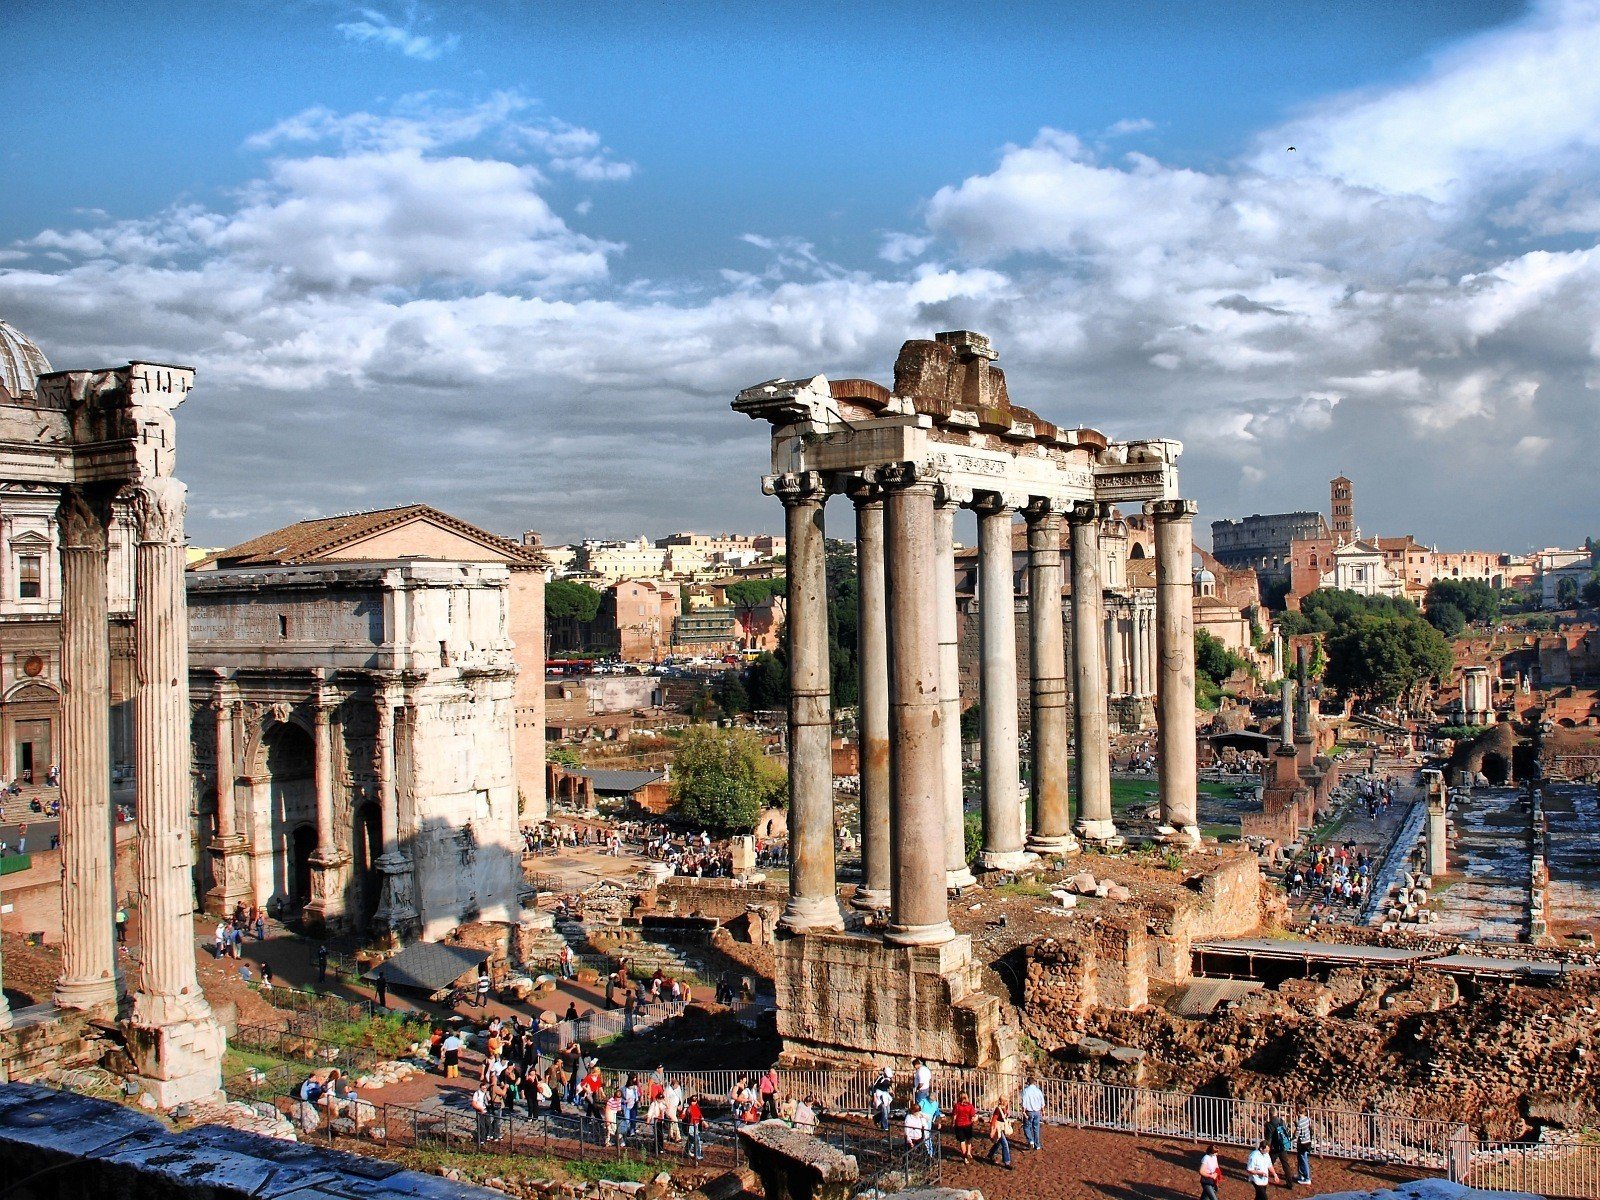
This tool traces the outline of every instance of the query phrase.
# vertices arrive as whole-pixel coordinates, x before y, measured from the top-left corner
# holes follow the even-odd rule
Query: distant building
[[[1281,514],[1254,515],[1240,519],[1214,521],[1211,526],[1213,556],[1223,565],[1238,569],[1254,569],[1263,582],[1281,582],[1288,579],[1293,542],[1300,540],[1328,538],[1329,529],[1320,512],[1301,511]]]
[[[1330,530],[1336,545],[1341,546],[1355,540],[1359,534],[1354,515],[1353,482],[1341,474],[1330,481]]]
[[[1394,574],[1385,563],[1383,553],[1378,547],[1370,542],[1355,540],[1336,547],[1332,553],[1333,565],[1331,570],[1322,575],[1320,587],[1353,592],[1368,597],[1380,596],[1403,597],[1406,591],[1404,579]]]

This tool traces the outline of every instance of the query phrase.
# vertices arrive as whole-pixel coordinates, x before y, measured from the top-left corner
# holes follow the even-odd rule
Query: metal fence
[[[1542,1143],[1470,1142],[1452,1164],[1451,1179],[1464,1185],[1481,1189],[1531,1193],[1548,1197],[1593,1199],[1600,1196],[1600,1144],[1592,1140],[1578,1143]]]

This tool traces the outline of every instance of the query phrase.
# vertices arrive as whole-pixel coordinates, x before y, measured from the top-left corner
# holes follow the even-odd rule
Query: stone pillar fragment
[[[1198,828],[1195,705],[1195,660],[1193,622],[1192,519],[1197,507],[1190,500],[1148,502],[1145,510],[1154,518],[1157,583],[1157,701],[1160,805],[1163,826],[1171,829],[1191,845],[1199,845],[1200,833]]]
[[[945,880],[946,846],[940,756],[942,712],[939,682],[939,647],[936,623],[928,619],[925,599],[936,591],[934,488],[908,464],[885,469],[886,581],[889,632],[891,768],[891,920],[884,939],[900,946],[944,943],[955,936],[949,921]]]
[[[863,483],[852,496],[856,509],[858,585],[858,712],[860,767],[859,803],[861,836],[862,880],[851,902],[858,909],[875,910],[890,906],[890,759],[888,653],[884,545],[884,503],[880,490]]]
[[[779,923],[792,933],[843,929],[843,919],[837,897],[832,766],[824,510],[827,493],[823,478],[815,471],[776,476],[772,488],[785,506],[788,562],[788,623],[790,686],[789,729],[790,797],[789,817],[790,898]]]
[[[126,1031],[129,1051],[142,1082],[161,1109],[214,1094],[220,1089],[223,1035],[199,986],[196,967],[192,890],[193,860],[189,814],[191,749],[185,592],[184,485],[173,478],[153,478],[132,493],[140,529],[136,560],[135,665],[137,688],[134,718],[142,971]]]
[[[107,552],[111,491],[101,485],[65,488],[59,511],[62,583],[62,690],[59,743],[61,798],[60,838],[63,880],[62,974],[53,996],[58,1007],[76,1009],[114,1009],[121,991],[114,948],[114,828],[110,786],[109,739],[109,653]]]
[[[1078,789],[1078,835],[1086,841],[1104,844],[1117,842],[1118,837],[1113,817],[1110,787],[1110,751],[1105,669],[1101,657],[1103,641],[1099,635],[1103,620],[1102,560],[1099,535],[1104,506],[1087,501],[1074,504],[1068,514],[1072,555],[1072,594],[1075,760]]]
[[[935,576],[932,595],[936,613],[938,652],[940,790],[945,844],[946,887],[958,891],[975,883],[966,855],[965,804],[962,762],[960,677],[954,546],[954,519],[957,509],[971,498],[970,493],[945,487],[936,491],[934,529]]]
[[[1063,588],[1060,511],[1048,504],[1036,503],[1027,509],[1029,581],[1030,693],[1033,821],[1026,848],[1038,854],[1070,854],[1080,849],[1071,829],[1070,790],[1070,755],[1064,634],[1061,599]]]
[[[1013,870],[1028,864],[1030,857],[1025,851],[1020,793],[1015,612],[1012,535],[1015,506],[1004,497],[990,493],[975,505],[979,515],[979,571],[982,714],[983,846],[979,860],[985,870]]]

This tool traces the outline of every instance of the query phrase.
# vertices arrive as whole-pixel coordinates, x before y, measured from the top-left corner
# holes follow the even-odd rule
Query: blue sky
[[[551,537],[777,524],[777,507],[759,496],[762,438],[726,408],[740,385],[801,371],[886,377],[900,340],[959,325],[992,333],[1019,399],[1058,421],[1186,440],[1185,483],[1208,517],[1320,504],[1335,470],[1355,477],[1363,528],[1456,546],[1524,548],[1592,533],[1599,308],[1600,4],[1544,3],[1012,5],[900,4],[61,5],[14,2],[6,8],[6,189],[0,193],[0,315],[36,338],[59,368],[148,354],[197,364],[201,383],[181,415],[196,541],[229,541],[300,516],[423,498],[504,531],[539,526]]]

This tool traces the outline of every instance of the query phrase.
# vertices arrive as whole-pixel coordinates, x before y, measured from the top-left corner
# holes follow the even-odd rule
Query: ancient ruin
[[[791,883],[778,956],[780,1027],[790,1059],[925,1059],[967,1065],[1006,1064],[1014,1053],[995,997],[976,990],[970,939],[957,935],[949,920],[947,889],[969,882],[965,864],[954,614],[953,520],[960,506],[978,513],[982,637],[983,869],[1000,872],[1118,838],[1111,807],[1100,536],[1113,504],[1143,501],[1155,524],[1157,560],[1157,707],[1161,753],[1160,806],[1164,831],[1181,845],[1197,845],[1190,501],[1178,498],[1177,443],[1166,440],[1114,442],[1090,428],[1063,429],[1012,403],[985,337],[959,330],[903,345],[891,389],[866,380],[776,380],[741,391],[734,410],[771,423],[773,473],[763,485],[785,505],[789,571],[790,668]],[[863,882],[856,905],[888,910],[881,932],[846,932],[835,872],[823,510],[829,494],[847,494],[856,507],[860,590]],[[1071,529],[1074,737],[1068,737],[1067,669],[1059,604],[1035,603],[1030,610],[1033,820],[1026,830],[1020,793],[1011,530],[1019,515],[1029,527],[1029,568],[1036,598],[1061,595],[1060,522]],[[1068,748],[1076,742],[1077,821],[1068,808]]]
[[[0,405],[0,485],[8,491],[55,498],[61,550],[61,698],[55,753],[60,766],[63,927],[63,968],[53,1002],[12,1016],[0,1005],[0,1025],[15,1026],[0,1042],[0,1065],[29,1052],[30,1039],[70,1013],[79,1021],[120,1019],[140,1084],[164,1107],[217,1091],[223,1035],[197,983],[191,918],[193,854],[189,824],[190,770],[187,628],[184,605],[184,485],[175,478],[176,438],[174,412],[192,386],[194,371],[186,367],[134,361],[123,367],[41,374],[31,390],[11,390]],[[144,949],[140,989],[127,1001],[114,943],[110,710],[112,687],[108,614],[111,534],[119,502],[134,520],[133,642],[134,692],[133,737]]]

